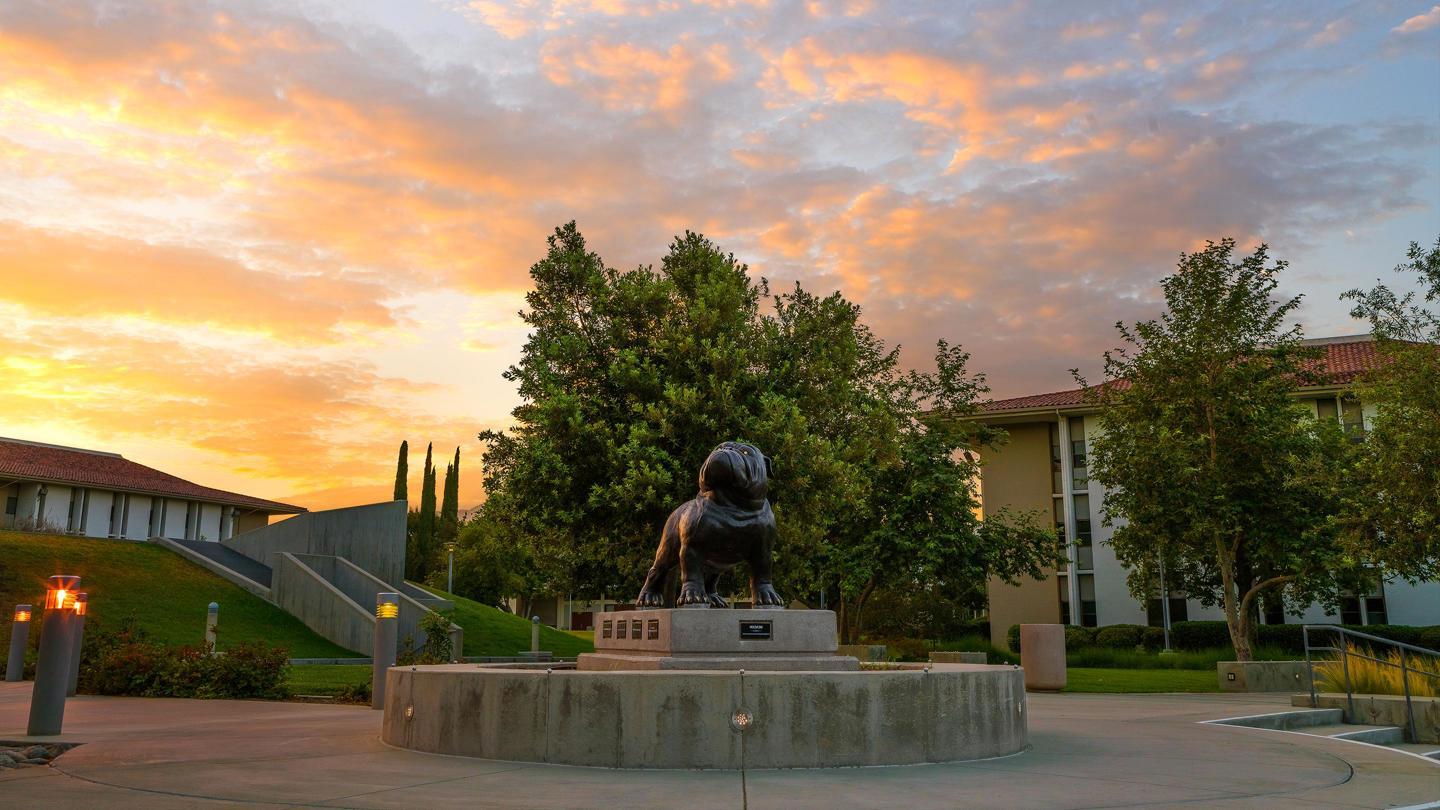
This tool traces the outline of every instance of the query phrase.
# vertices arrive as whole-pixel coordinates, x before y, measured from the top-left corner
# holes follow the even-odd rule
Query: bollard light
[[[397,654],[397,646],[399,606],[399,593],[381,592],[376,595],[376,618],[373,635],[372,694],[372,709],[383,709],[384,705],[386,677],[387,670],[395,665]]]
[[[72,621],[76,602],[75,590],[81,580],[78,576],[58,575],[49,578],[43,615],[35,685],[32,691],[27,734],[31,736],[48,736],[61,734],[70,668],[70,660],[73,649]]]
[[[208,604],[205,634],[205,640],[210,653],[215,655],[217,647],[218,617],[219,604],[213,601]]]
[[[85,619],[88,608],[88,593],[80,592],[75,594],[74,600],[71,635],[73,640],[69,664],[69,672],[67,680],[67,696],[74,696],[77,690],[78,682],[78,673],[81,661],[83,642]]]
[[[540,617],[536,615],[532,616],[531,653],[538,653],[540,646]]]
[[[32,610],[32,606],[28,604],[20,604],[15,606],[10,647],[8,656],[5,681],[10,682],[18,682],[23,680],[24,659],[30,633]]]

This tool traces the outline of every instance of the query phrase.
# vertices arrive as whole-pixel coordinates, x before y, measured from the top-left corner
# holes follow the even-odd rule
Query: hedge
[[[1090,647],[1116,649],[1132,649],[1139,647],[1154,651],[1164,647],[1164,628],[1121,624],[1095,628],[1067,625],[1065,631],[1067,653]],[[1171,624],[1171,647],[1177,650],[1190,651],[1232,647],[1226,622],[1220,621],[1180,621]],[[1434,650],[1440,650],[1440,625],[1427,627],[1394,625],[1343,625],[1346,629]],[[1278,648],[1297,655],[1304,655],[1304,632],[1301,624],[1260,625],[1257,632],[1259,645]],[[1011,652],[1020,653],[1019,624],[1008,627],[1007,641]],[[1311,646],[1333,646],[1334,633],[1311,633]]]

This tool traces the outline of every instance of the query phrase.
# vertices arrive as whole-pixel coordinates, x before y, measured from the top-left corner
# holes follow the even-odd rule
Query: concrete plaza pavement
[[[966,763],[901,767],[762,771],[628,771],[465,759],[392,749],[379,741],[380,714],[365,707],[258,701],[203,701],[79,696],[67,705],[66,733],[58,738],[24,738],[30,684],[0,684],[0,740],[62,740],[83,743],[48,766],[0,771],[0,806],[17,810],[63,806],[119,808],[261,807],[442,808],[746,808],[998,807],[1011,808],[1170,807],[1362,808],[1440,806],[1440,763],[1374,746],[1292,733],[1199,723],[1206,720],[1287,710],[1286,695],[1030,695],[1030,750],[1007,758]]]

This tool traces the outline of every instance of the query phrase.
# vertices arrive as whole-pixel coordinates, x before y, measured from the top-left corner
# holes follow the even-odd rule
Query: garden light
[[[10,646],[7,662],[6,677],[6,682],[18,682],[23,679],[24,657],[29,638],[32,612],[32,606],[28,604],[20,604],[15,607]]]
[[[375,621],[373,638],[372,693],[372,709],[383,709],[384,705],[386,675],[389,668],[395,665],[397,654],[398,619],[399,613],[399,593],[381,592],[376,595]]]
[[[35,685],[32,691],[27,734],[31,736],[46,736],[61,734],[71,666],[71,658],[75,652],[74,625],[78,623],[77,592],[80,576],[58,575],[49,578],[45,602],[46,609],[42,621]]]
[[[67,696],[74,696],[77,690],[78,680],[78,672],[80,664],[83,641],[85,618],[88,607],[88,594],[81,592],[74,595],[72,626],[71,633],[73,641],[69,663],[69,669],[67,681]]]

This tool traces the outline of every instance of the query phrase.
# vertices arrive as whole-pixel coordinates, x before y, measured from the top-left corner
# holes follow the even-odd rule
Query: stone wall
[[[1248,662],[1217,662],[1218,685],[1221,692],[1286,692],[1309,691],[1309,676],[1306,661],[1252,661]]]
[[[280,553],[341,556],[391,586],[387,590],[396,591],[405,578],[406,501],[390,501],[375,504],[306,513],[224,540],[223,544],[272,568],[278,567],[274,559]]]

